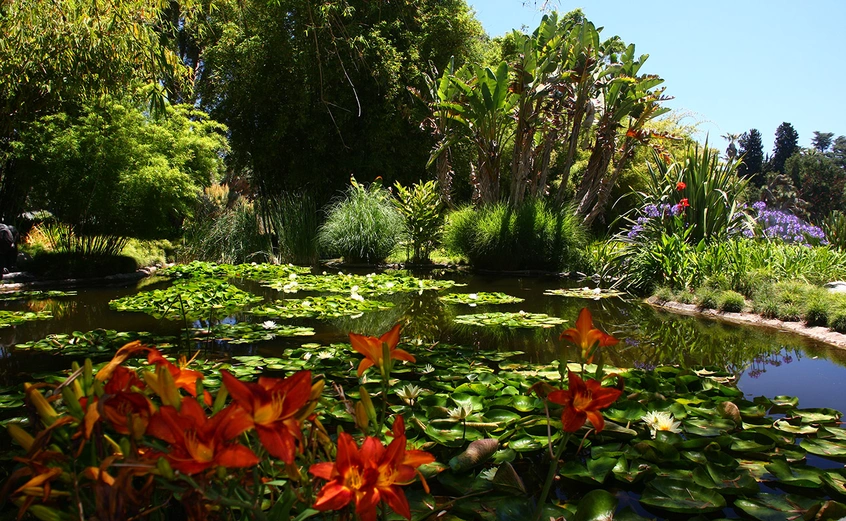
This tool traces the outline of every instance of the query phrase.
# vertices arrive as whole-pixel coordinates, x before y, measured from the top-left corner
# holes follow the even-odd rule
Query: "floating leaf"
[[[598,300],[602,298],[616,297],[623,296],[625,293],[615,290],[596,288],[590,288],[584,287],[582,288],[574,288],[570,289],[566,288],[562,289],[552,289],[544,291],[544,295],[568,297],[569,298],[580,298]]]
[[[46,311],[36,312],[10,311],[0,310],[0,328],[4,328],[25,323],[26,322],[38,320],[48,320],[53,318],[51,313]]]
[[[663,478],[656,478],[648,483],[640,500],[645,505],[676,513],[687,514],[692,514],[712,512],[720,510],[726,506],[725,499],[718,493],[690,482]]]
[[[765,493],[761,493],[753,498],[739,498],[735,500],[734,505],[756,519],[763,521],[769,521],[795,519],[802,519],[805,513],[818,504],[817,500],[795,495],[781,495]]]
[[[486,327],[493,327],[498,326],[512,328],[552,328],[565,323],[565,320],[540,313],[529,313],[521,311],[516,313],[489,313],[466,315],[460,315],[454,318],[456,323],[470,325]]]
[[[392,308],[394,304],[390,302],[354,298],[349,296],[329,295],[300,299],[278,300],[273,304],[263,306],[250,310],[251,314],[262,317],[283,318],[308,317],[322,319],[357,315],[361,313]]]
[[[479,305],[495,305],[524,302],[522,298],[511,296],[501,292],[480,292],[476,293],[463,294],[459,293],[452,293],[438,297],[442,301],[450,303],[463,304],[467,304],[472,306]]]
[[[579,501],[576,513],[572,521],[609,521],[613,519],[618,503],[616,496],[604,490],[598,489],[589,492]]]

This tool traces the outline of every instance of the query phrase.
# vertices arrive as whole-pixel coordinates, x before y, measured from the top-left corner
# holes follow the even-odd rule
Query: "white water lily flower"
[[[303,300],[301,303],[301,306],[304,307],[309,307],[313,304],[311,302],[307,300]]]
[[[413,406],[416,400],[419,396],[422,390],[423,389],[413,384],[408,384],[395,393],[410,406]]]
[[[383,285],[387,288],[393,288],[395,285],[395,283],[391,281],[388,281]]]
[[[454,409],[449,410],[448,413],[449,417],[454,420],[461,421],[465,420],[472,414],[473,410],[471,406],[459,406]]]
[[[297,274],[295,273],[291,273],[288,278],[291,280],[293,280],[297,278]]]
[[[351,299],[354,300],[361,302],[363,302],[366,300],[362,296],[355,292],[352,292],[350,296]]]
[[[261,324],[264,329],[266,329],[270,330],[278,328],[278,324],[272,320],[268,320],[263,322]]]
[[[473,300],[477,300],[478,299],[478,295],[475,293],[470,293],[469,295],[468,293],[468,298]]]
[[[681,423],[673,420],[674,419],[671,413],[662,411],[649,411],[642,419],[648,426],[653,438],[656,436],[658,431],[667,431],[675,433],[681,433]]]
[[[435,368],[430,364],[426,364],[420,371],[425,374],[427,374],[433,372],[434,372]]]

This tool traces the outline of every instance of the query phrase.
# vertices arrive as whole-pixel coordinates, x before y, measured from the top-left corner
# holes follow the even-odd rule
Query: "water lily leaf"
[[[497,470],[492,481],[495,489],[514,495],[523,496],[527,496],[527,490],[523,481],[509,462],[504,462]]]
[[[476,477],[463,474],[458,474],[448,471],[444,471],[439,474],[437,479],[443,486],[459,495],[465,495],[493,489],[493,485],[490,481]]]
[[[682,421],[685,431],[691,435],[697,436],[714,437],[733,431],[736,425],[731,420],[718,418],[712,420],[704,419],[687,419]]]
[[[777,459],[764,466],[781,484],[789,485],[796,487],[815,488],[819,487],[821,483],[821,477],[822,471],[813,467],[790,465],[783,459]]]
[[[741,452],[765,452],[772,449],[776,444],[773,439],[761,433],[753,431],[745,431],[735,434],[730,448],[732,451]]]
[[[798,418],[794,420],[790,419],[782,418],[777,420],[773,423],[773,427],[781,431],[791,434],[800,434],[804,435],[816,433],[819,429],[815,426],[801,423]]]
[[[517,452],[530,452],[539,450],[545,447],[545,444],[529,436],[524,436],[513,439],[508,442],[508,447]]]
[[[604,490],[598,489],[588,492],[579,502],[576,514],[572,519],[575,521],[610,521],[616,518],[614,516],[618,503],[618,499],[612,494]]]
[[[800,441],[800,446],[809,453],[830,458],[839,460],[846,459],[846,444],[843,440],[831,439],[807,438]]]
[[[625,295],[623,292],[609,289],[591,288],[584,287],[584,288],[549,289],[544,291],[544,295],[559,296],[571,298],[580,298],[598,300],[602,298],[617,297]]]
[[[450,303],[476,305],[493,305],[524,302],[524,299],[516,297],[500,292],[479,292],[466,294],[452,293],[438,297],[442,301]]]
[[[846,475],[845,477],[842,469],[832,470],[823,471],[820,476],[823,482],[828,488],[831,494],[840,497],[846,497]]]
[[[395,305],[391,302],[366,299],[340,295],[329,295],[298,299],[278,300],[272,304],[262,306],[249,310],[251,314],[262,317],[281,318],[294,318],[301,317],[323,319],[357,315],[362,313],[388,309]]]
[[[754,494],[760,489],[757,481],[747,469],[740,469],[730,470],[707,462],[703,467],[699,467],[694,470],[693,476],[696,483],[707,488],[714,488],[719,489],[720,493],[726,495],[737,495]]]
[[[722,495],[712,490],[702,487],[691,482],[662,478],[656,478],[648,483],[640,500],[642,504],[671,512],[685,514],[692,514],[712,512],[720,510],[725,507],[726,503]]]
[[[425,426],[425,434],[434,441],[444,445],[454,447],[463,445],[467,441],[473,441],[484,437],[478,430],[472,427],[466,427],[466,430],[463,425],[459,424],[448,427],[441,425],[436,427],[430,423]]]
[[[634,447],[640,454],[643,459],[656,463],[665,463],[679,460],[680,454],[676,448],[669,444],[654,440],[637,442]]]
[[[631,466],[625,456],[618,457],[617,463],[612,470],[615,479],[625,483],[636,483],[646,476],[654,473],[653,467],[645,463],[632,463]]]
[[[490,409],[484,413],[483,417],[486,422],[497,423],[501,423],[503,424],[515,421],[520,420],[523,416],[511,411],[503,409]]]
[[[734,506],[756,519],[763,521],[782,521],[788,519],[802,519],[805,513],[818,504],[817,500],[795,495],[785,495],[761,493],[755,498],[739,498],[735,500]]]
[[[841,412],[828,408],[810,408],[808,409],[795,409],[789,412],[789,416],[801,418],[802,423],[833,423],[838,421],[841,416]]]
[[[550,328],[559,326],[565,323],[565,320],[540,313],[529,313],[521,311],[516,313],[488,313],[456,316],[454,320],[456,323],[476,326],[489,327],[493,327],[498,326],[512,328]]]
[[[165,318],[172,320],[180,320],[184,318],[188,320],[207,319],[211,317],[225,317],[243,309],[252,304],[263,300],[263,298],[244,291],[226,282],[212,279],[180,280],[168,288],[142,292],[110,301],[109,307],[117,311],[146,313],[158,319]]]
[[[14,311],[0,310],[0,329],[17,325],[22,324],[26,322],[38,320],[48,320],[53,318],[51,313],[47,311],[32,312],[28,311]]]
[[[508,405],[521,412],[531,412],[540,409],[542,410],[543,404],[538,398],[523,395],[519,395],[508,399],[507,402],[501,405]]]
[[[620,422],[632,422],[640,420],[647,412],[647,410],[643,405],[638,402],[629,400],[620,400],[610,408],[603,411],[603,415],[608,419]]]
[[[680,452],[682,456],[692,462],[702,465],[709,463],[732,470],[738,466],[738,461],[726,453],[718,449],[714,450],[705,450],[701,451],[691,450],[683,450]]]
[[[839,428],[830,426],[822,426],[818,428],[817,437],[820,438],[834,438],[846,442],[846,429]]]

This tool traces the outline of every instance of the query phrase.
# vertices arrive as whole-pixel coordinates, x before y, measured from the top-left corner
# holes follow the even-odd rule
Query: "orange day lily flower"
[[[247,417],[251,420],[261,442],[271,455],[284,461],[289,464],[293,463],[297,452],[302,447],[303,439],[298,414],[308,403],[312,392],[311,371],[300,371],[289,377],[282,379],[266,377],[260,377],[257,383],[242,382],[226,370],[221,371],[223,383],[237,405],[246,412]]]
[[[336,462],[324,462],[311,465],[309,472],[317,477],[329,481],[318,493],[314,508],[321,511],[340,510],[352,502],[361,521],[375,521],[377,517],[376,507],[380,501],[384,501],[399,515],[411,520],[410,506],[400,485],[411,483],[420,465],[433,462],[435,458],[427,452],[416,450],[406,450],[407,444],[402,417],[394,423],[394,440],[385,448],[377,438],[367,436],[359,449],[350,434],[344,433],[339,434]]]
[[[160,351],[154,348],[149,348],[147,363],[159,367],[164,367],[170,373],[177,388],[184,389],[191,396],[196,397],[196,383],[198,379],[203,379],[203,374],[198,371],[185,368],[184,358],[179,367],[164,358]],[[203,399],[206,404],[210,406],[212,402],[210,393],[205,390]]]
[[[575,432],[583,426],[586,420],[589,420],[596,431],[601,432],[605,424],[603,416],[599,411],[612,405],[623,392],[619,389],[608,387],[603,387],[599,381],[590,378],[586,383],[578,374],[569,371],[569,388],[565,390],[557,390],[550,393],[547,398],[550,402],[565,406],[561,416],[563,430],[567,432]]]
[[[581,348],[582,358],[589,363],[592,362],[594,351],[596,346],[603,347],[616,345],[619,341],[615,338],[593,327],[592,316],[590,312],[587,308],[582,308],[576,323],[576,328],[570,328],[566,330],[560,335],[560,339],[566,339]]]
[[[400,324],[396,324],[391,330],[377,338],[372,336],[367,336],[351,332],[349,334],[350,341],[354,350],[365,356],[359,365],[357,373],[359,377],[363,375],[364,371],[368,368],[375,365],[380,368],[383,374],[387,372],[384,368],[385,363],[390,361],[383,360],[383,344],[388,344],[390,355],[390,360],[394,359],[415,362],[416,360],[414,356],[404,350],[395,348],[399,341]]]
[[[168,454],[151,454],[152,457],[164,456],[173,469],[191,475],[218,466],[233,468],[249,467],[258,463],[259,459],[248,447],[229,441],[250,428],[251,422],[242,409],[231,406],[224,408],[209,419],[196,400],[183,400],[180,410],[170,405],[163,406],[150,418],[146,433],[170,444]]]

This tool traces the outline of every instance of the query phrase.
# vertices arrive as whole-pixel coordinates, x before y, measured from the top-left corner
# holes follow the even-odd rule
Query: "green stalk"
[[[553,459],[550,463],[549,471],[536,508],[534,519],[538,521],[540,520],[545,502],[547,498],[558,468],[558,463],[565,447],[569,440],[571,433],[567,432],[560,442]]]

